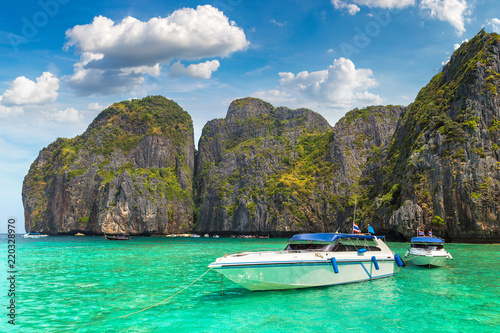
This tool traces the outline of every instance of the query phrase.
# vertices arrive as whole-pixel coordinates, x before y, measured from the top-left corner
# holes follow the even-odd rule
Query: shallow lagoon
[[[444,267],[432,269],[415,267],[410,264],[393,277],[354,284],[321,288],[281,291],[251,292],[224,278],[223,295],[221,295],[221,275],[210,271],[189,288],[159,306],[122,318],[118,318],[166,300],[206,272],[208,264],[225,253],[257,249],[283,249],[288,239],[175,238],[135,237],[130,241],[109,241],[101,237],[52,236],[44,239],[17,239],[16,248],[16,323],[15,327],[7,323],[8,286],[7,275],[7,237],[0,236],[0,251],[3,259],[0,285],[3,314],[0,330],[23,332],[217,332],[221,331],[240,332],[321,332],[492,332],[500,328],[500,245],[445,244],[446,248],[455,258]],[[391,249],[403,257],[410,244],[389,242]]]

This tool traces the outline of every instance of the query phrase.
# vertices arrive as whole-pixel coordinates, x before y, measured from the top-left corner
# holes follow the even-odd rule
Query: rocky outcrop
[[[404,111],[406,107],[398,106],[372,106],[360,110],[356,109],[347,113],[335,126],[332,141],[329,148],[330,151],[329,158],[330,163],[336,163],[340,167],[334,175],[336,183],[345,187],[352,188],[356,192],[353,187],[357,187],[362,174],[368,172],[376,162],[383,158],[387,147],[393,134],[400,116]]]
[[[401,211],[407,209],[401,204],[411,202],[422,210],[419,227],[428,230],[432,229],[436,235],[457,241],[480,241],[500,239],[500,148],[500,98],[497,92],[500,81],[500,35],[481,32],[476,37],[461,46],[453,55],[450,61],[418,95],[401,119],[388,151],[388,155],[378,176],[378,199],[385,198],[384,203],[375,211],[373,223],[385,229],[394,227],[406,237],[414,236],[415,219],[409,219]],[[389,219],[389,225],[382,225]]]
[[[408,199],[402,206],[393,213],[388,222],[387,228],[390,232],[399,234],[404,235],[410,235],[417,236],[417,232],[423,223],[423,211],[421,207]]]
[[[350,211],[346,208],[353,193],[352,187],[357,183],[372,151],[386,145],[395,128],[395,124],[403,107],[375,107],[352,111],[332,129],[322,117],[312,111],[304,109],[292,110],[283,107],[275,108],[269,104],[257,99],[246,98],[232,103],[225,118],[211,121],[204,128],[200,139],[196,174],[198,211],[195,232],[280,234],[315,231],[334,231],[341,227]]]
[[[174,232],[187,232],[192,225],[192,182],[194,170],[194,151],[192,118],[175,103],[159,95],[115,104],[99,114],[82,135],[72,139],[59,139],[41,151],[24,180],[22,193],[25,212],[26,231],[54,234],[66,234],[80,232],[91,234],[162,234]]]
[[[297,157],[299,153],[291,148],[305,135],[312,135],[328,131],[330,127],[326,120],[318,114],[306,109],[291,110],[283,107],[275,108],[271,105],[258,99],[246,98],[232,102],[225,118],[213,120],[205,125],[200,139],[196,174],[198,210],[195,231],[204,232],[212,231],[221,233],[228,232],[246,233],[251,232],[271,233],[298,229],[288,206],[288,200],[284,206],[279,194],[273,193],[272,187],[276,177],[284,172]]]

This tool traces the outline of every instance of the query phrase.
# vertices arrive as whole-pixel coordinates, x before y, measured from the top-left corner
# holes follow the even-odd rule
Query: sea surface
[[[0,332],[273,332],[500,332],[500,245],[446,244],[446,248],[455,258],[444,267],[431,269],[406,265],[396,276],[378,280],[338,286],[281,291],[251,292],[226,279],[221,283],[221,275],[207,269],[207,264],[226,253],[256,249],[284,249],[287,239],[258,239],[134,237],[129,241],[109,241],[101,237],[52,236],[42,239],[16,239],[15,288],[16,317],[14,326],[8,323],[9,277],[7,237],[3,234],[0,238],[1,271],[0,276]],[[409,243],[388,243],[391,249],[404,258]]]

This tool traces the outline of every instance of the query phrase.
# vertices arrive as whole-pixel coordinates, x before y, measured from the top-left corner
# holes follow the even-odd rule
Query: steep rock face
[[[366,213],[358,208],[366,204],[367,193],[374,182],[373,174],[377,174],[380,168],[381,162],[385,157],[389,143],[400,117],[406,111],[405,107],[388,105],[390,106],[373,106],[362,109],[356,109],[347,113],[334,127],[332,140],[329,146],[327,157],[328,162],[337,166],[331,175],[332,185],[326,193],[333,211],[332,220],[336,222],[333,229],[345,232],[352,232],[353,217],[364,232],[368,227],[360,222],[367,219]]]
[[[307,134],[323,132],[330,128],[325,119],[312,111],[304,109],[292,110],[283,107],[275,108],[271,105],[258,99],[246,98],[231,102],[226,118],[213,120],[206,124],[200,139],[196,173],[198,212],[198,220],[195,231],[240,232],[279,232],[293,229],[289,210],[283,207],[273,210],[270,206],[280,205],[280,200],[270,199],[275,196],[269,192],[271,177],[281,173],[297,155],[291,148],[299,138]]]
[[[381,107],[352,111],[332,130],[324,118],[309,110],[304,109],[292,110],[283,107],[275,108],[261,100],[248,98],[232,102],[225,119],[216,119],[206,124],[200,139],[196,174],[198,211],[195,232],[227,232],[277,234],[289,232],[334,231],[341,225],[346,212],[344,207],[351,194],[350,188],[358,181],[367,158],[373,149],[384,145],[392,134],[397,119],[402,109],[398,107],[385,108]],[[358,157],[355,165],[349,164]]]
[[[349,187],[357,186],[360,177],[366,168],[370,168],[374,162],[374,158],[381,155],[386,148],[393,134],[400,116],[405,109],[403,106],[372,106],[360,110],[356,109],[347,113],[334,127],[333,139],[330,148],[331,153],[329,157],[330,163],[339,163],[339,171],[334,175],[337,183]]]
[[[406,237],[412,237],[415,233],[402,211],[408,209],[401,203],[410,201],[422,208],[422,218],[419,227],[426,230],[433,229],[434,234],[454,240],[473,240],[500,239],[500,172],[499,151],[500,99],[497,91],[500,81],[500,35],[480,32],[476,37],[461,46],[453,55],[450,61],[418,95],[415,101],[401,119],[391,144],[377,183],[379,204],[375,209],[373,223],[385,230],[396,228]]]
[[[24,180],[22,193],[25,210],[26,231],[54,234],[81,232],[95,234],[112,233],[143,234],[162,234],[174,232],[187,232],[192,225],[192,179],[194,171],[194,151],[192,118],[174,102],[159,95],[142,99],[116,103],[99,114],[82,135],[72,139],[59,139],[41,151]]]

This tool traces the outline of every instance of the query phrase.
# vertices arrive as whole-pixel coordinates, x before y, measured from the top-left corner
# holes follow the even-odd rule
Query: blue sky
[[[234,99],[249,96],[262,98],[276,106],[307,107],[322,114],[332,125],[352,108],[376,104],[410,104],[420,89],[445,65],[456,47],[483,28],[489,32],[500,31],[500,8],[496,0],[256,0],[170,1],[21,0],[5,3],[0,14],[0,187],[0,232],[5,232],[8,217],[16,217],[19,233],[25,228],[21,194],[23,178],[41,149],[60,137],[73,137],[82,133],[99,112],[114,102],[159,94],[174,100],[193,117],[196,143],[207,120],[224,117],[230,102]]]

